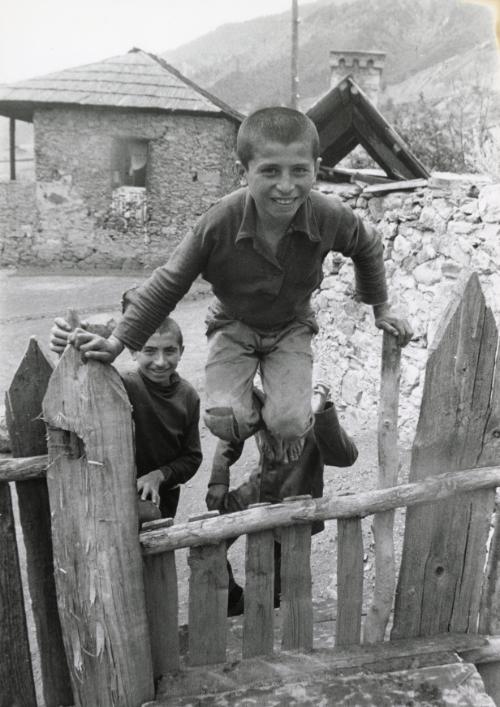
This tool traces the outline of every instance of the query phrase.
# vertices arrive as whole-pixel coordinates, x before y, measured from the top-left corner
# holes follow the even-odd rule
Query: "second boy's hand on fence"
[[[150,472],[142,476],[137,479],[137,490],[140,495],[141,500],[145,500],[150,499],[155,505],[159,506],[160,500],[159,489],[161,482],[165,480],[163,472],[159,469]]]

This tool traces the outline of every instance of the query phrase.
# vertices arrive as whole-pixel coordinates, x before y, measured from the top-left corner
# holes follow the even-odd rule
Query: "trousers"
[[[253,435],[261,426],[262,422],[273,436],[286,441],[293,440],[304,436],[314,423],[311,409],[312,363],[311,339],[314,332],[310,325],[297,321],[293,322],[278,330],[270,331],[257,330],[238,320],[210,321],[207,331],[208,351],[206,367],[206,403],[205,423],[214,435],[228,441],[241,441]],[[260,410],[252,393],[255,374],[260,372],[264,394],[264,402]]]

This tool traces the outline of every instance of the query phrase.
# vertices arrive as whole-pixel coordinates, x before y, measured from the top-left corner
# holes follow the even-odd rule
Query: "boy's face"
[[[286,145],[278,142],[264,141],[254,149],[254,155],[246,168],[239,162],[239,166],[246,178],[249,190],[255,202],[259,218],[266,224],[288,226],[298,209],[307,197],[314,183],[321,159],[313,160],[310,143],[294,142]]]
[[[177,367],[183,352],[183,348],[179,346],[179,342],[174,334],[170,332],[163,333],[156,332],[148,340],[140,351],[132,353],[142,374],[151,381],[160,385],[165,386],[170,384],[172,375]]]

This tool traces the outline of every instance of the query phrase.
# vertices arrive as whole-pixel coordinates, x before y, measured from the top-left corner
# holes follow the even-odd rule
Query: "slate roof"
[[[32,120],[34,108],[38,106],[71,105],[142,109],[227,116],[239,122],[242,118],[241,114],[184,76],[176,69],[156,55],[134,48],[126,54],[110,58],[91,64],[72,68],[1,87],[0,92],[0,114],[24,120]]]

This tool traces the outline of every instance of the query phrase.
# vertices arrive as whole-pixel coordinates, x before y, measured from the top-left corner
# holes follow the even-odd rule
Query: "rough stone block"
[[[449,220],[447,227],[447,231],[450,235],[454,236],[459,235],[467,235],[473,233],[477,230],[477,226],[470,222],[462,220]]]
[[[500,222],[500,184],[493,184],[491,185],[485,186],[479,191],[478,204],[479,212],[483,222],[489,223]]]
[[[449,260],[443,262],[441,269],[443,276],[452,279],[457,279],[463,271],[463,267],[455,261]]]
[[[321,290],[327,290],[333,288],[338,287],[339,283],[339,279],[337,276],[331,275],[324,278],[321,284]]]
[[[430,203],[436,211],[441,218],[446,221],[450,218],[453,212],[453,205],[449,203],[449,201],[442,197],[435,198],[431,198]]]
[[[446,229],[446,221],[435,208],[428,206],[424,206],[419,217],[419,223],[423,228],[434,231],[438,233],[444,233]]]
[[[417,282],[417,283],[429,286],[439,282],[442,276],[441,273],[441,269],[438,265],[433,263],[432,265],[425,263],[416,267],[412,274]]]
[[[398,235],[394,240],[393,247],[393,257],[396,261],[396,254],[399,261],[406,257],[411,253],[412,247],[410,242],[402,235]]]
[[[364,384],[359,373],[351,370],[346,372],[342,379],[341,390],[341,396],[345,403],[355,406],[359,404],[363,395]]]

